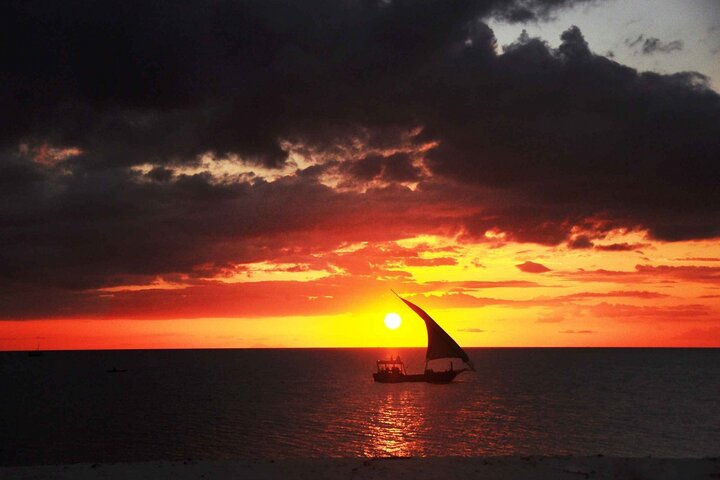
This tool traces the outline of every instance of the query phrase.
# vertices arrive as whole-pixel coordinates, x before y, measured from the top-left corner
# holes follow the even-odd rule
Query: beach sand
[[[132,479],[136,480],[163,479],[183,480],[198,479],[286,479],[290,480],[311,479],[411,479],[415,480],[434,479],[452,480],[467,479],[499,480],[606,479],[651,480],[676,479],[720,479],[720,458],[682,459],[587,457],[492,457],[478,458],[456,457],[434,458],[364,458],[256,460],[157,462],[103,464],[85,464],[0,467],[0,479],[16,480],[74,479],[83,480],[108,479]]]

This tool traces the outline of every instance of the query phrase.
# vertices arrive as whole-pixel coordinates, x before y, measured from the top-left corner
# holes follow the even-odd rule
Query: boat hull
[[[385,383],[395,383],[418,382],[435,383],[440,384],[452,382],[456,376],[464,370],[450,370],[441,372],[427,371],[422,374],[405,374],[397,372],[381,372],[373,373],[374,382]]]

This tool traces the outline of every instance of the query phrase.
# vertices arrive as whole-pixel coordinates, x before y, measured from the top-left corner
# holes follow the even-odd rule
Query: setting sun
[[[396,313],[392,312],[385,315],[384,322],[387,328],[394,330],[398,328],[401,324],[401,317]]]

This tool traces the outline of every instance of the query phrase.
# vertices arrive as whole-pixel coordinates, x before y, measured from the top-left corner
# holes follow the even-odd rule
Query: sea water
[[[452,384],[377,384],[372,379],[376,359],[401,354],[411,374],[422,372],[424,349],[316,349],[111,351],[47,352],[41,357],[29,357],[25,352],[0,353],[0,465],[200,459],[381,456],[582,455],[697,457],[720,456],[720,349],[497,349],[467,349],[478,371],[461,374]],[[128,372],[108,373],[114,367]]]

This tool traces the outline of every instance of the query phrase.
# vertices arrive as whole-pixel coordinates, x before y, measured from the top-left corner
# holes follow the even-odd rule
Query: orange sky
[[[642,233],[617,231],[607,237],[603,245],[616,245],[610,249],[572,250],[566,246],[548,247],[502,241],[502,234],[483,243],[466,243],[458,238],[423,236],[394,242],[362,243],[302,259],[288,257],[287,262],[245,264],[219,278],[201,279],[178,278],[173,284],[161,279],[153,285],[129,285],[78,293],[78,303],[100,305],[101,315],[79,313],[64,319],[61,312],[49,319],[29,319],[0,322],[0,347],[5,350],[50,349],[324,347],[423,346],[425,341],[424,324],[390,293],[391,288],[425,308],[462,346],[720,346],[720,328],[716,326],[720,307],[720,246],[715,242],[649,242]],[[404,324],[396,331],[387,330],[382,321],[386,312],[399,312]]]

